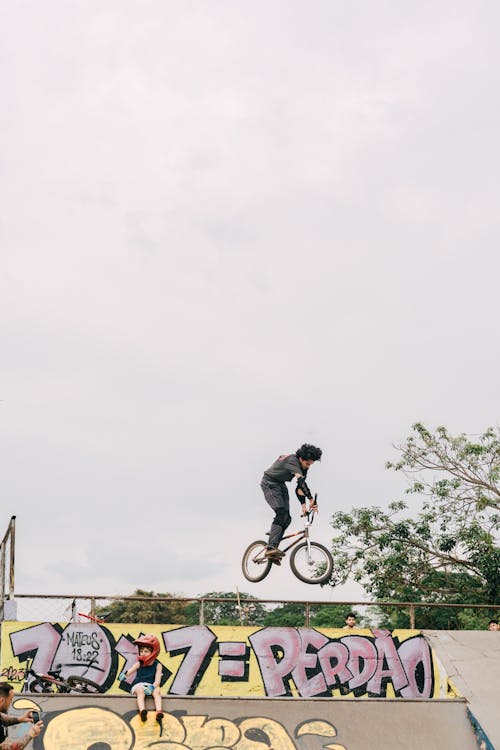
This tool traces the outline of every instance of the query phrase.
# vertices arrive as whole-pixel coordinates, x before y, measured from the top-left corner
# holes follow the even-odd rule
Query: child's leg
[[[159,687],[155,687],[154,691],[153,692],[154,703],[156,712],[162,712],[162,703],[161,692]]]
[[[137,687],[136,691],[135,689],[135,693],[137,700],[138,708],[139,712],[145,710],[145,697],[144,688],[142,687]]]

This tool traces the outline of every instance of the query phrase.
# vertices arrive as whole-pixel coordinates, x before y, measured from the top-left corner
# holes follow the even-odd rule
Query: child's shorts
[[[136,692],[138,688],[143,688],[150,687],[152,683],[142,682],[141,682],[134,684],[130,691],[131,694],[135,695]]]

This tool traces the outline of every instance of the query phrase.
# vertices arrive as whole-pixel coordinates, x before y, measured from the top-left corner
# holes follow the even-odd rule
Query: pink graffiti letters
[[[242,640],[230,640],[226,635],[218,642],[216,633],[206,626],[187,626],[157,630],[166,651],[159,657],[163,667],[162,685],[170,695],[206,695],[207,669],[212,690],[223,696],[226,683],[248,683],[241,690],[241,696],[251,692],[276,697],[295,695],[313,697],[349,694],[357,696],[423,698],[433,697],[436,682],[430,647],[422,635],[414,635],[401,641],[388,630],[373,630],[371,635],[345,635],[343,631],[337,638],[312,628],[265,627],[258,630],[236,629]],[[71,623],[64,627],[48,622],[24,627],[19,622],[19,629],[9,633],[11,653],[2,645],[2,674],[21,683],[25,676],[23,663],[38,672],[45,672],[61,663],[63,676],[86,673],[106,691],[117,693],[131,688],[128,682],[117,684],[117,671],[129,668],[138,658],[133,635],[121,633],[118,625],[105,627],[89,623]],[[30,690],[26,681],[23,690]]]
[[[221,677],[222,681],[247,681],[249,669],[249,649],[244,642],[219,642],[218,651],[219,649],[219,663],[218,672]]]
[[[346,687],[341,692],[352,692],[356,695],[385,696],[388,682],[392,685],[396,696],[411,697],[431,697],[433,687],[432,663],[429,646],[422,636],[413,637],[400,644],[388,631],[375,631],[374,638],[354,635],[332,640],[314,630],[286,628],[265,628],[249,636],[263,679],[266,695],[273,697],[292,695],[291,680],[302,698],[329,695],[332,689]]]
[[[171,686],[169,692],[176,695],[189,695],[194,693],[209,664],[216,647],[216,636],[207,626],[190,626],[167,631],[163,635],[166,650],[172,655],[185,654],[184,658]]]

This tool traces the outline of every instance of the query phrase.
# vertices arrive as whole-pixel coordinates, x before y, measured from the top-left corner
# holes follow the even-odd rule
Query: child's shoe
[[[142,722],[146,722],[147,718],[147,711],[148,710],[144,709],[140,711],[140,718]]]

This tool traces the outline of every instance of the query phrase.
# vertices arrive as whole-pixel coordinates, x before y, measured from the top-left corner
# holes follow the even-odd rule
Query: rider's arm
[[[316,505],[314,499],[310,490],[302,474],[294,474],[297,479],[297,486],[295,492],[299,501],[301,504],[302,515],[305,515],[309,511],[316,509]],[[306,497],[309,501],[309,509],[307,509],[306,502]]]

